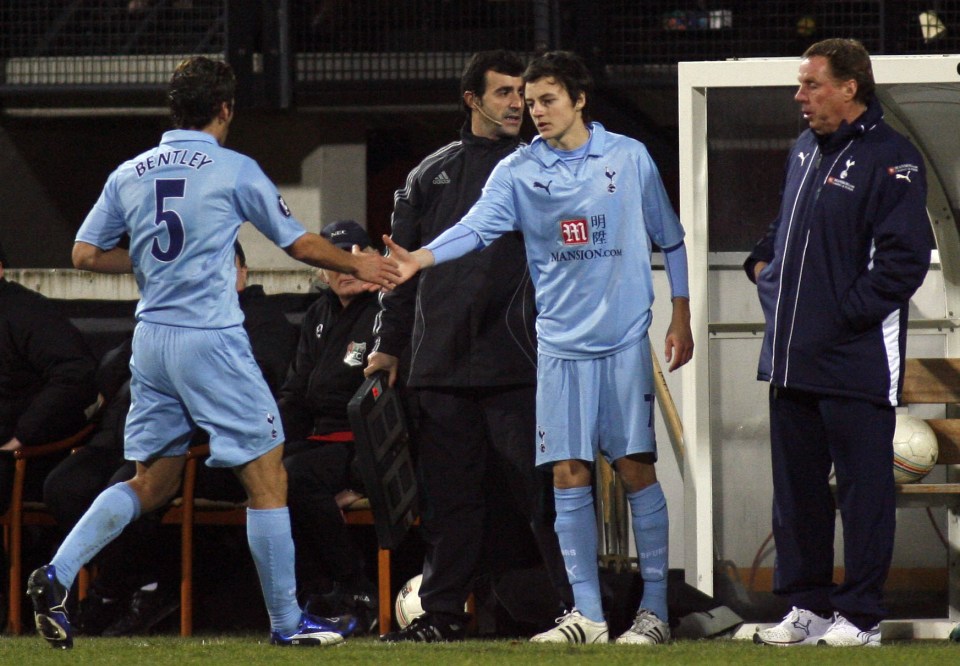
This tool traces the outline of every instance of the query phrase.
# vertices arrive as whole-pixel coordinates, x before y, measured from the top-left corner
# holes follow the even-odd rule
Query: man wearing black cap
[[[364,380],[363,367],[372,343],[373,320],[379,311],[377,297],[352,275],[321,269],[320,278],[329,288],[305,313],[296,355],[278,401],[287,438],[284,463],[288,477],[288,499],[296,551],[298,590],[310,613],[322,612],[335,616],[350,614],[358,616],[360,631],[371,630],[377,607],[375,588],[365,575],[362,557],[346,532],[339,506],[358,496],[349,490],[362,490],[362,484],[351,471],[354,451],[346,405]],[[354,244],[368,250],[371,244],[365,229],[352,220],[330,223],[320,233],[335,245],[350,252]]]

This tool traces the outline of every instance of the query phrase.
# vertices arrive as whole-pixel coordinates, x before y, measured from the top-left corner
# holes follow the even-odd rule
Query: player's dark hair
[[[511,51],[500,49],[499,50],[483,51],[473,54],[466,64],[462,73],[460,83],[460,99],[467,116],[470,116],[472,110],[463,99],[465,92],[471,91],[478,97],[482,97],[486,90],[486,73],[491,70],[500,74],[517,77],[521,76],[524,70],[524,63],[517,54]]]
[[[236,257],[239,262],[241,268],[246,267],[247,264],[244,250],[239,240],[236,240],[233,245],[235,252]]]
[[[9,266],[8,260],[4,250],[2,244],[0,244],[0,263],[3,267],[8,268]]]
[[[219,114],[222,103],[226,102],[231,109],[235,98],[236,83],[235,76],[229,64],[203,56],[195,56],[183,60],[177,67],[171,77],[168,88],[168,100],[174,127],[181,129],[203,129]]]
[[[547,78],[552,79],[566,90],[574,104],[582,93],[584,96],[584,105],[582,109],[582,117],[585,123],[590,121],[588,107],[594,84],[593,78],[587,66],[580,56],[570,51],[550,51],[539,56],[530,62],[522,76],[525,84]]]
[[[857,84],[857,91],[854,99],[862,104],[867,105],[873,97],[875,92],[875,82],[870,57],[862,43],[855,39],[833,38],[820,41],[807,48],[802,57],[807,58],[818,56],[825,58],[829,65],[832,78],[836,81],[843,81],[854,80]]]

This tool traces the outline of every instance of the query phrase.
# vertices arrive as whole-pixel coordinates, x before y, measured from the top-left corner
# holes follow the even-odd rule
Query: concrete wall
[[[343,219],[352,219],[366,227],[367,189],[366,144],[332,144],[319,146],[303,160],[300,184],[279,186],[281,195],[293,214],[309,232],[319,233],[326,224]],[[243,244],[249,268],[271,270],[280,269],[295,270],[304,265],[292,259],[254,228],[249,222],[241,227],[239,240]]]
[[[87,299],[132,300],[139,298],[139,292],[132,274],[116,275],[97,274],[69,269],[10,269],[5,272],[5,277],[52,298],[65,299]],[[249,284],[262,284],[267,293],[305,293],[314,288],[314,269],[300,263],[298,268],[290,270],[250,270],[248,280]]]

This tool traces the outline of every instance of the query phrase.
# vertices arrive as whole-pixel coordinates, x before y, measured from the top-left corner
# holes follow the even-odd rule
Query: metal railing
[[[676,62],[762,56],[796,56],[814,40],[830,36],[851,36],[861,39],[873,54],[947,53],[960,51],[960,0],[789,1],[733,0],[686,2],[676,0],[359,0],[73,0],[67,1],[7,0],[0,4],[0,94],[13,90],[79,88],[94,91],[127,87],[162,87],[174,63],[185,54],[203,53],[230,59],[249,58],[251,73],[289,77],[294,92],[395,81],[422,83],[456,79],[468,54],[480,49],[507,48],[529,54],[548,48],[567,48],[584,54],[608,84],[625,86],[674,81]],[[264,66],[272,59],[283,61],[284,67]]]

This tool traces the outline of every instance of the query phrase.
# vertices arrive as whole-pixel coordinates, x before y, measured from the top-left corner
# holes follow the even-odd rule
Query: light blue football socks
[[[597,529],[592,488],[588,486],[568,489],[554,489],[556,513],[555,527],[569,582],[572,588],[576,608],[588,619],[598,622],[605,622],[602,608],[597,559]]]
[[[640,607],[652,611],[662,622],[668,622],[667,597],[668,546],[669,524],[666,502],[661,485],[657,482],[639,491],[626,494],[631,510],[632,522],[643,586],[643,594]]]
[[[71,587],[80,567],[87,563],[107,544],[119,535],[126,526],[138,518],[140,514],[140,500],[128,483],[118,483],[101,492],[62,543],[50,564],[54,565],[58,581],[67,588]]]
[[[247,509],[247,536],[249,547],[255,563],[273,631],[285,636],[294,633],[299,626],[301,611],[296,598],[296,583],[294,567],[295,552],[288,507],[262,510]]]

